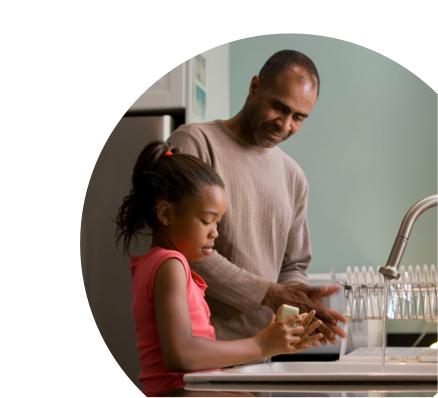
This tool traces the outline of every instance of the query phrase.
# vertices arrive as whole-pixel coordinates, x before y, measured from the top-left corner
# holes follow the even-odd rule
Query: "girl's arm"
[[[252,338],[233,341],[219,341],[192,335],[191,321],[187,305],[186,276],[183,264],[177,258],[171,258],[161,263],[154,280],[154,294],[157,326],[162,353],[165,365],[172,371],[179,372],[186,372],[225,367],[239,364],[257,359],[285,353],[295,353],[310,347],[309,343],[323,336],[318,335],[306,337],[305,341],[301,336],[305,330],[303,326],[288,327],[291,323],[304,321],[305,314],[297,315],[285,318],[278,322],[274,322],[273,316],[268,327]],[[321,323],[316,322],[306,327],[306,334],[318,327]]]

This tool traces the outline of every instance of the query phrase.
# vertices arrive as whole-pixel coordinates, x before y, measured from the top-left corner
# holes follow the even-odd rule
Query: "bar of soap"
[[[299,314],[299,309],[296,307],[291,306],[284,304],[278,308],[277,313],[277,320],[280,320],[286,317],[293,315]],[[292,326],[291,327],[296,325],[296,323],[294,323],[288,326]]]

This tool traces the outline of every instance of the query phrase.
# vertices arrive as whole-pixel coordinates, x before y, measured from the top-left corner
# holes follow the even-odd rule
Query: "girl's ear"
[[[164,200],[163,200],[158,203],[156,210],[158,219],[164,226],[168,226],[172,223],[171,222],[172,205],[168,202]]]

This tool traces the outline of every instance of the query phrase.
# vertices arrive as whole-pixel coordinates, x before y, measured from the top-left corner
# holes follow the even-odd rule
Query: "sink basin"
[[[220,371],[191,373],[184,375],[184,382],[189,383],[203,383],[215,381],[222,382],[249,382],[254,383],[281,382],[330,381],[385,381],[407,381],[424,382],[437,381],[437,363],[386,363],[384,373],[379,363],[345,362],[335,361],[337,362],[284,362],[250,365],[227,368]]]

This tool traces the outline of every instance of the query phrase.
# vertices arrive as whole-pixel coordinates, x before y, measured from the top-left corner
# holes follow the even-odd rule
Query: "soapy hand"
[[[339,326],[332,324],[327,323],[323,323],[318,329],[323,334],[323,338],[319,342],[323,345],[327,345],[328,341],[329,342],[334,345],[337,345],[336,334],[342,338],[346,338],[346,333]],[[338,318],[341,322],[345,322],[341,319],[344,318],[343,315],[333,311],[333,317],[341,316]],[[312,343],[313,347],[318,347],[318,343]],[[319,319],[316,316],[315,319]]]
[[[318,340],[323,339],[323,333],[316,333],[316,330],[322,325],[322,321],[314,318],[315,310],[312,310],[301,323],[297,324],[300,326],[304,326],[304,330],[301,336],[301,339],[299,343],[299,346],[303,345],[307,345],[317,343]]]
[[[345,333],[337,324],[338,321],[345,322],[348,320],[341,314],[324,306],[320,298],[332,295],[340,288],[339,285],[334,285],[327,287],[310,287],[303,284],[298,285],[302,292],[306,293],[310,300],[310,305],[313,303],[318,316],[315,318],[323,320],[322,325],[317,329],[323,334],[323,338],[319,341],[322,345],[326,345],[329,342],[334,345],[337,345],[336,334],[342,338],[346,337]],[[315,347],[319,346],[316,341],[311,344]]]
[[[324,321],[318,329],[323,335],[323,339],[320,340],[321,344],[326,345],[327,341],[333,344],[337,344],[336,334],[343,338],[346,336],[345,332],[337,326],[337,321],[346,322],[347,320],[343,315],[324,306],[321,299],[334,293],[340,288],[337,284],[329,287],[313,287],[303,284],[295,284],[283,285],[271,283],[262,304],[276,311],[278,307],[285,303],[287,303],[300,308],[300,310],[308,312],[315,309],[317,318]],[[311,345],[318,346],[317,341],[313,341]]]
[[[277,321],[275,315],[272,315],[267,328],[259,332],[255,337],[260,346],[262,357],[268,357],[287,353],[291,354],[299,352],[309,348],[312,343],[323,337],[322,334],[316,334],[310,335],[321,325],[322,321],[311,322],[316,311],[311,311],[310,315],[306,313],[302,314],[289,316]],[[294,326],[288,326],[292,324],[297,324]]]

